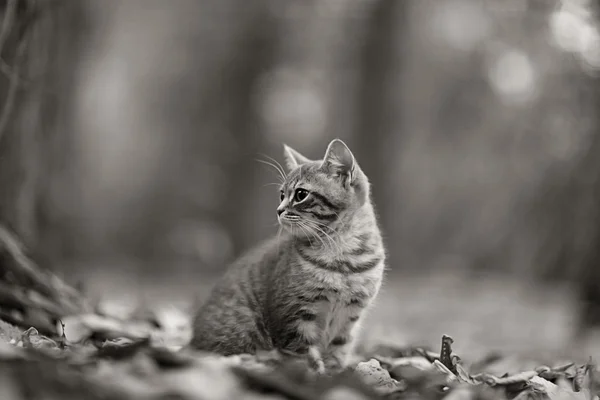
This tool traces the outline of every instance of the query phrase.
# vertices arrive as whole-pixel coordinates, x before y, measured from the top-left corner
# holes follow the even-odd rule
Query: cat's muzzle
[[[296,223],[300,221],[300,216],[294,213],[287,211],[283,211],[278,217],[278,221],[280,225],[287,226],[292,226]]]

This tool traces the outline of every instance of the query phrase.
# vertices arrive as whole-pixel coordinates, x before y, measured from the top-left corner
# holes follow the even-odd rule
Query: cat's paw
[[[308,351],[308,359],[309,365],[318,375],[322,375],[326,373],[326,368],[325,363],[322,357],[321,353],[317,347],[311,346]]]
[[[323,360],[319,359],[320,360],[315,360],[315,362],[314,369],[317,375],[325,375],[328,371]]]
[[[346,363],[342,361],[342,359],[334,355],[330,355],[324,359],[324,366],[326,370],[329,375],[333,375],[338,374],[342,372],[347,368]]]

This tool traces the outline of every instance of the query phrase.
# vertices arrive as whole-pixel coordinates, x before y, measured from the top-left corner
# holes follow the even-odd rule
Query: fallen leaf
[[[51,339],[45,336],[39,334],[36,328],[32,327],[23,332],[22,338],[24,347],[29,347],[37,349],[59,349],[58,343]]]
[[[468,383],[472,385],[476,385],[480,383],[474,379],[473,379],[469,373],[461,364],[457,364],[456,366],[457,374],[458,378],[463,382]]]
[[[579,392],[584,386],[584,382],[589,368],[589,364],[585,364],[576,368],[575,377],[574,375],[573,382],[573,389],[575,392]]]
[[[574,400],[585,400],[589,399],[589,391],[583,390],[579,392],[575,392],[572,390],[562,388],[555,384],[545,379],[538,376],[531,378],[528,384],[533,392],[547,395],[552,400],[565,400],[569,399]]]
[[[385,392],[389,393],[399,388],[399,383],[391,377],[389,372],[381,366],[379,362],[375,359],[371,359],[368,361],[359,363],[354,370],[366,384],[374,388],[379,392]]]
[[[74,315],[63,318],[63,322],[65,326],[64,333],[69,343],[79,343],[95,335],[99,335],[103,336],[107,339],[122,337],[127,337],[131,339],[143,339],[151,336],[153,329],[150,323],[143,321],[123,321],[95,314],[84,314],[80,315]]]
[[[450,370],[441,362],[438,360],[433,361],[433,365],[439,372],[444,373],[446,377],[447,383],[450,383],[458,381],[458,379],[456,375]]]
[[[374,358],[379,361],[382,366],[385,364],[386,369],[390,370],[397,367],[413,367],[420,370],[425,371],[430,370],[434,367],[431,362],[425,358],[421,356],[414,357],[394,358],[380,357]]]
[[[502,385],[509,385],[517,383],[524,383],[528,381],[537,375],[537,371],[525,371],[520,373],[503,377],[497,377],[493,375],[485,373],[474,375],[470,377],[475,380],[475,381],[485,383],[491,386]]]

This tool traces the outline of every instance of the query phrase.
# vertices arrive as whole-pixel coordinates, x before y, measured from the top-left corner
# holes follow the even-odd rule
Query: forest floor
[[[592,354],[600,355],[600,340],[574,343],[572,339],[577,318],[575,297],[570,286],[535,285],[526,281],[504,276],[495,276],[484,279],[476,279],[456,270],[427,276],[393,276],[388,278],[363,327],[362,339],[366,346],[379,343],[392,343],[396,345],[418,345],[437,346],[443,333],[461,339],[455,346],[457,351],[468,357],[480,357],[492,351],[511,353],[553,354],[557,357],[572,357],[585,359]],[[199,304],[209,292],[217,278],[203,274],[167,275],[144,279],[137,271],[121,272],[116,276],[99,268],[86,277],[90,294],[94,297],[117,303],[149,302],[154,306],[169,304],[188,310],[192,302]]]
[[[86,269],[85,276],[70,276],[84,281],[86,297],[112,311],[91,319],[74,316],[66,319],[63,338],[49,339],[30,329],[23,333],[14,330],[8,347],[0,341],[0,398],[4,400],[39,399],[188,399],[211,400],[266,398],[276,400],[404,398],[443,399],[593,399],[600,385],[597,369],[590,356],[599,357],[600,340],[575,343],[572,338],[576,319],[574,296],[568,287],[533,285],[525,281],[496,276],[481,280],[456,271],[418,277],[390,275],[363,328],[362,342],[351,368],[342,374],[331,377],[314,375],[306,364],[277,354],[223,357],[195,352],[172,343],[184,344],[175,329],[169,332],[169,325],[188,324],[188,317],[209,292],[216,277],[196,273],[155,275],[151,277],[129,266],[107,269],[100,266]],[[128,317],[118,320],[140,306],[150,310],[172,310],[158,315],[156,327],[141,320],[132,324]],[[136,340],[139,332],[149,332],[167,342]],[[77,344],[71,340],[83,332],[90,338]]]

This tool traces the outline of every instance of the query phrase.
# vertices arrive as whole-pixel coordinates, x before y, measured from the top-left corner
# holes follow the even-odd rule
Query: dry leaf
[[[399,388],[399,383],[391,377],[388,371],[382,367],[377,359],[370,359],[369,361],[360,363],[355,367],[355,371],[363,380],[366,384],[372,387],[379,392],[388,393],[393,391]]]
[[[552,383],[545,379],[538,376],[531,378],[528,384],[533,392],[547,395],[552,400],[585,400],[589,399],[589,391],[585,390],[578,392],[574,392],[573,390],[561,388],[557,385]]]
[[[476,385],[480,383],[471,377],[469,373],[464,368],[461,364],[457,364],[456,366],[458,379],[462,381],[463,382],[468,383],[472,385]]]
[[[433,365],[438,371],[443,373],[446,377],[447,383],[451,383],[459,381],[458,380],[457,376],[438,360],[433,361]]]
[[[108,338],[127,337],[133,339],[142,339],[150,337],[153,329],[149,323],[141,321],[122,321],[94,314],[71,315],[62,319],[65,327],[64,332],[69,343],[80,343],[84,340],[89,338],[94,334],[100,334]]]
[[[39,334],[36,328],[31,327],[24,332],[22,336],[24,347],[29,347],[37,349],[59,349],[58,343],[51,339],[45,336]]]
[[[502,385],[511,385],[517,383],[524,383],[528,381],[537,375],[537,371],[525,371],[520,373],[504,377],[497,377],[493,375],[485,373],[474,375],[470,377],[477,382],[485,383],[491,386]]]
[[[384,364],[389,371],[397,367],[413,367],[420,370],[425,371],[430,370],[434,368],[431,362],[425,358],[420,356],[412,357],[396,358],[380,357],[375,357],[383,366]]]
[[[546,366],[541,366],[535,369],[539,376],[545,379],[550,380],[554,380],[560,377],[573,377],[575,373],[571,371],[575,363],[568,363],[568,364],[561,366],[551,368]]]
[[[584,386],[584,382],[589,368],[589,364],[585,364],[585,365],[577,367],[576,370],[575,375],[573,379],[573,389],[575,392],[579,392]]]

